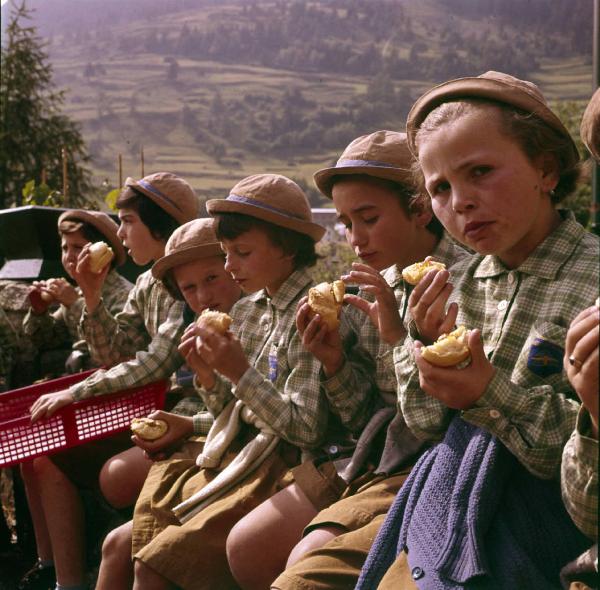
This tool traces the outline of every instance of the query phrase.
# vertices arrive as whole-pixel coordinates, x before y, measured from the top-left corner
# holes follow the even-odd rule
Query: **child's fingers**
[[[355,307],[361,311],[365,313],[369,313],[371,303],[356,295],[350,294],[344,294],[344,303],[347,303]]]
[[[571,324],[566,336],[565,345],[565,354],[567,357],[572,354],[576,345],[586,333],[597,328],[600,322],[600,311],[594,305],[579,314]]]
[[[451,303],[446,312],[446,317],[440,326],[440,333],[447,333],[451,332],[456,324],[457,315],[458,315],[458,303]]]
[[[593,326],[589,331],[579,338],[568,356],[577,360],[583,365],[589,357],[593,355],[595,351],[597,351],[599,344],[599,332],[597,326]],[[565,361],[571,364],[568,357]]]

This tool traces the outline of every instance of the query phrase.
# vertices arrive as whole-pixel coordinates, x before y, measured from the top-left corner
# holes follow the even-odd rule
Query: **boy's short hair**
[[[131,209],[137,212],[141,220],[148,228],[153,237],[158,240],[166,241],[180,224],[162,208],[157,205],[145,195],[132,187],[126,187],[122,192],[118,198],[116,204],[117,209]]]
[[[287,255],[293,256],[295,270],[313,266],[317,261],[319,257],[316,252],[314,240],[310,236],[269,222],[252,216],[239,213],[214,213],[216,237],[220,240],[231,240],[255,228],[265,232],[273,245],[280,248]]]

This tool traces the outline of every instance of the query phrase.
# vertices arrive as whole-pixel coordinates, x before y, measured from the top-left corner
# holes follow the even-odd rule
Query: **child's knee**
[[[121,527],[111,530],[107,535],[102,545],[102,559],[113,558],[116,556],[130,556],[132,539],[129,529],[125,530]]]

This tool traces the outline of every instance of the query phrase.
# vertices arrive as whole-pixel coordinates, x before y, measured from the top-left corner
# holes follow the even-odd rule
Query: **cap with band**
[[[166,272],[177,266],[200,259],[223,254],[220,244],[215,235],[212,218],[199,218],[186,223],[175,230],[168,240],[165,247],[165,255],[156,261],[152,268],[152,273],[155,278],[162,280]]]
[[[576,146],[570,134],[559,118],[550,109],[537,85],[500,72],[489,71],[477,77],[468,77],[452,80],[436,86],[425,93],[415,102],[408,115],[406,127],[407,131],[409,149],[417,155],[416,137],[418,130],[430,112],[443,103],[458,101],[462,99],[479,98],[505,104],[537,116],[567,140],[568,147],[565,165],[570,167],[579,161],[579,154]]]
[[[325,228],[313,222],[311,208],[307,197],[300,187],[294,182],[285,176],[274,174],[258,174],[247,177],[234,186],[226,199],[214,199],[207,202],[206,206],[210,216],[219,213],[238,213],[248,215],[309,236],[316,242],[322,238],[325,232]]]
[[[130,187],[142,193],[175,219],[178,223],[182,224],[198,217],[200,206],[200,202],[192,187],[182,178],[174,174],[165,172],[159,172],[145,177],[137,181],[131,178],[126,179],[125,186]]]
[[[318,188],[326,197],[331,198],[334,181],[334,177],[342,175],[366,175],[378,178],[395,181],[402,184],[413,185],[411,166],[413,158],[407,146],[407,139],[406,134],[387,130],[381,130],[357,138],[348,145],[334,166],[322,169],[315,173],[314,180]]]

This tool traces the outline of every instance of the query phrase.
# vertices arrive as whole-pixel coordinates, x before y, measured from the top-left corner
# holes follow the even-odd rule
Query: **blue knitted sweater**
[[[575,527],[563,506],[558,482],[541,480],[530,474],[506,448],[491,434],[464,421],[458,415],[452,421],[443,441],[425,452],[398,494],[375,540],[356,586],[356,590],[374,590],[400,551],[405,551],[417,585],[421,589],[542,589],[561,588],[559,577],[560,568],[585,550],[591,543]]]

